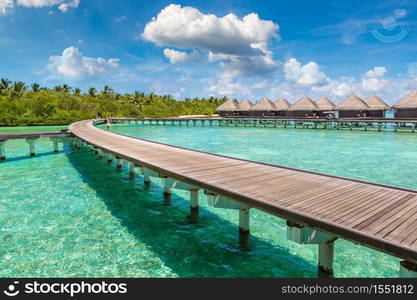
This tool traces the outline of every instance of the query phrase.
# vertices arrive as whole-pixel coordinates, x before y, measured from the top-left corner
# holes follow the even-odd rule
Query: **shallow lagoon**
[[[122,277],[271,277],[316,276],[317,246],[299,246],[286,239],[285,221],[258,211],[253,211],[251,221],[253,251],[241,253],[237,241],[237,212],[203,206],[200,225],[189,224],[186,217],[189,211],[188,192],[175,191],[172,206],[164,206],[161,188],[156,183],[148,190],[144,188],[141,178],[131,180],[126,170],[121,172],[85,149],[73,152],[67,145],[59,154],[53,154],[52,143],[44,139],[37,142],[37,158],[28,158],[28,145],[23,141],[7,141],[8,160],[0,165],[0,237],[3,241],[0,251],[1,266],[0,276],[21,277],[35,276]],[[417,134],[299,129],[194,127],[135,125],[113,125],[112,131],[153,140],[227,155],[406,187],[417,188],[415,177],[417,150],[415,146]],[[335,254],[335,273],[337,277],[380,277],[397,276],[399,259],[341,240],[337,240]]]

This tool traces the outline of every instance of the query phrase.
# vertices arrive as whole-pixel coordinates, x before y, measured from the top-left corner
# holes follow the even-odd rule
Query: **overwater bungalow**
[[[285,117],[286,117],[288,113],[287,112],[289,108],[291,105],[286,99],[282,98],[278,98],[274,103],[277,110],[276,112],[276,116]]]
[[[220,116],[225,117],[232,117],[238,114],[239,108],[239,104],[237,101],[229,99],[217,108],[216,110]]]
[[[390,110],[390,107],[382,100],[377,96],[373,95],[368,97],[363,101],[368,105],[369,109],[367,113],[367,117],[378,118],[384,118],[387,110]]]
[[[395,118],[406,119],[404,118],[412,119],[416,119],[417,117],[417,90],[412,92],[403,98],[393,106],[395,110]]]
[[[321,97],[316,101],[315,102],[318,108],[318,116],[322,118],[333,118],[335,117],[336,105],[326,97]]]
[[[304,96],[294,104],[288,109],[288,116],[292,118],[301,118],[316,117],[319,115],[317,114],[319,109],[315,102],[312,101],[308,96]]]
[[[260,117],[275,116],[277,111],[277,109],[274,103],[270,100],[266,98],[264,98],[257,103],[252,106],[249,113],[252,116]]]
[[[241,101],[238,106],[239,106],[237,112],[236,112],[238,116],[249,116],[249,113],[250,109],[253,105],[253,104],[250,100],[246,99],[245,99]]]
[[[354,94],[349,97],[336,106],[336,109],[339,113],[339,118],[356,118],[367,117],[367,115],[369,108],[367,104],[359,97]]]

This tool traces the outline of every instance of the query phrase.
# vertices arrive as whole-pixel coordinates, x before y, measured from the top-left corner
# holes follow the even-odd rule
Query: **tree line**
[[[158,95],[153,93],[147,94],[137,91],[132,94],[118,94],[110,86],[106,86],[100,91],[93,87],[84,92],[78,88],[73,88],[65,84],[51,88],[43,87],[35,82],[28,87],[24,82],[12,82],[4,77],[0,81],[0,126],[60,125],[65,125],[80,120],[98,117],[129,117],[142,118],[146,117],[153,118],[200,114],[209,115],[214,114],[217,107],[226,101],[227,97],[219,98],[215,97],[205,98],[189,98],[179,101],[169,95]]]

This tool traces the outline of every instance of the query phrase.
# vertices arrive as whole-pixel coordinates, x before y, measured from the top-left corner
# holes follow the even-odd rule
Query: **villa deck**
[[[249,212],[249,208],[255,208],[286,219],[288,223],[288,236],[302,243],[316,243],[320,245],[319,266],[332,272],[333,243],[336,238],[343,238],[378,250],[403,259],[402,267],[406,266],[409,273],[415,268],[417,260],[417,191],[328,175],[280,166],[239,159],[181,148],[122,135],[103,130],[94,126],[92,120],[73,123],[69,128],[73,135],[94,148],[129,162],[135,166],[153,172],[163,178],[170,178],[187,185],[192,189],[204,189],[208,195],[217,196],[216,201],[229,199],[236,204],[241,213],[241,230],[249,230],[249,220],[244,221],[244,214]],[[224,208],[231,208],[230,202]]]

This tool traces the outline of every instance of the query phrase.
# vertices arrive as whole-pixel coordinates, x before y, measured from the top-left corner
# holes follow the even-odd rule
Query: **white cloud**
[[[304,65],[298,62],[296,58],[290,58],[284,65],[285,80],[292,81],[299,85],[304,86],[310,86],[320,84],[327,82],[327,78],[325,74],[321,72],[320,68],[318,64],[314,62],[310,62]]]
[[[374,68],[366,72],[362,77],[363,77],[362,82],[362,89],[366,91],[379,91],[385,87],[389,82],[389,81],[383,78],[385,74],[387,71],[386,67],[374,67]]]
[[[183,63],[189,62],[195,60],[199,57],[199,53],[198,52],[194,50],[190,53],[179,51],[173,49],[166,48],[163,52],[164,54],[169,60],[172,64]]]
[[[65,1],[63,0],[17,0],[17,4],[22,6],[29,7],[39,7],[52,6],[57,5]]]
[[[59,5],[58,8],[60,11],[64,13],[68,11],[69,9],[78,7],[80,3],[80,0],[17,0],[16,5],[27,7],[34,7],[38,8],[43,7],[48,7],[55,6]],[[13,4],[12,0],[0,0],[0,11],[1,13],[2,2],[12,2],[12,6],[14,5]]]
[[[279,38],[277,33],[279,28],[274,22],[260,19],[257,14],[252,13],[240,18],[232,13],[222,17],[218,17],[212,14],[204,14],[194,7],[183,7],[179,5],[171,4],[159,12],[145,27],[142,37],[146,40],[150,41],[159,46],[169,46],[184,49],[198,49],[209,52],[209,60],[218,60],[222,62],[222,66],[233,75],[263,75],[259,73],[270,72],[276,65],[272,58],[272,54],[267,48],[267,43],[273,38]]]
[[[345,97],[353,93],[354,89],[353,84],[354,86],[354,78],[343,77],[339,80],[330,80],[328,84],[327,85],[319,86],[314,86],[312,87],[312,91],[317,92],[321,94],[323,94],[329,97],[333,96],[338,98]]]
[[[107,60],[102,58],[92,58],[83,56],[81,52],[79,52],[78,48],[70,47],[64,50],[61,56],[51,56],[49,59],[50,62],[46,68],[53,73],[52,74],[59,76],[74,78],[79,78],[95,76],[106,74],[118,71],[119,67],[119,59],[112,58]]]
[[[0,16],[1,14],[5,15],[9,9],[13,8],[14,4],[12,0],[0,0]]]
[[[206,89],[208,93],[209,91],[210,96],[218,96],[216,95],[224,96],[228,96],[235,97],[241,95],[249,95],[251,94],[250,89],[246,84],[242,84],[233,80],[232,78],[227,77],[223,77],[211,82],[210,86]]]
[[[121,22],[125,20],[126,20],[126,16],[119,16],[121,17],[117,17],[113,18],[113,21],[117,23]]]
[[[61,12],[66,13],[69,9],[73,8],[77,8],[79,6],[80,2],[80,0],[72,0],[72,1],[64,3],[61,4],[58,8]]]

